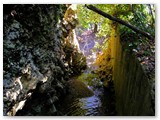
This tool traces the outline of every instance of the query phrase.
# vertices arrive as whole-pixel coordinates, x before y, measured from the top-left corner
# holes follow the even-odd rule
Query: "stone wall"
[[[111,44],[111,55],[113,67],[113,79],[115,91],[116,99],[116,108],[118,115],[140,116],[147,115],[154,115],[154,89],[154,80],[148,79],[144,70],[140,63],[137,59],[131,52],[127,52],[126,49],[127,49],[123,42],[121,41],[120,40],[117,30],[116,30],[112,33],[114,33],[114,39],[112,39]]]
[[[41,4],[41,5],[26,4],[22,5],[21,4],[15,5],[4,4],[3,7],[4,11],[3,18],[4,27],[3,25],[3,107],[4,105],[3,114],[6,115],[56,115],[57,111],[55,104],[62,96],[66,94],[66,80],[71,77],[74,69],[67,65],[69,60],[68,55],[71,57],[74,50],[74,56],[81,54],[79,53],[72,46],[69,50],[73,52],[65,53],[65,45],[66,47],[65,38],[71,34],[67,31],[74,29],[76,25],[73,27],[67,28],[69,23],[63,18],[68,6],[66,5],[50,5],[52,4],[45,5]],[[24,108],[18,112],[17,111],[22,108]],[[72,41],[70,38],[70,44]]]

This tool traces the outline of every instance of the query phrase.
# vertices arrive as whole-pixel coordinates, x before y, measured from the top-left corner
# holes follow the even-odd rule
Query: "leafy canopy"
[[[155,6],[150,4],[95,4],[94,6],[103,11],[111,15],[122,19],[123,20],[130,22],[133,25],[139,27],[139,29],[143,30],[152,34],[153,35],[155,31],[154,32],[155,22]],[[80,23],[80,26],[83,26],[84,28],[88,28],[93,24],[97,24],[99,28],[98,31],[97,35],[101,36],[105,36],[110,34],[111,29],[113,22],[106,18],[86,8],[85,5],[81,4],[76,8],[78,8],[77,12]],[[125,32],[123,31],[131,32],[133,32],[132,31],[124,26],[121,26],[120,28],[120,32]]]

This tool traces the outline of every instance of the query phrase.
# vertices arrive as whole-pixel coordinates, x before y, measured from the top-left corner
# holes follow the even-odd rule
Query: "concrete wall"
[[[113,69],[113,78],[115,90],[116,100],[116,108],[118,115],[143,115],[154,115],[154,113],[152,109],[151,96],[151,85],[150,80],[148,80],[142,68],[142,67],[138,61],[131,53],[127,53],[120,42],[119,35],[115,34],[114,37],[115,37],[111,42],[111,49]],[[114,32],[117,33],[119,32]]]

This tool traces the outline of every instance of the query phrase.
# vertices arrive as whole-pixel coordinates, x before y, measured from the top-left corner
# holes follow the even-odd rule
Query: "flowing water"
[[[113,95],[111,91],[108,91],[103,88],[92,88],[94,92],[94,95],[90,97],[82,98],[78,98],[74,99],[70,98],[64,99],[61,103],[60,107],[59,108],[63,115],[68,116],[108,116],[115,115],[114,102]]]

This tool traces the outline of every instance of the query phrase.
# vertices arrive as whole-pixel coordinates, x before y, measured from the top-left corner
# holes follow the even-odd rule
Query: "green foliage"
[[[76,79],[83,82],[87,84],[87,85],[94,86],[101,86],[102,85],[98,75],[96,74],[88,73],[84,73],[82,74]]]
[[[153,9],[149,9],[149,6],[151,5],[141,4],[135,4],[131,6],[132,11],[131,14],[128,15],[128,17],[121,17],[122,19],[127,21],[131,23],[134,27],[135,26],[141,30],[149,33],[153,36],[154,36],[155,30],[155,7],[152,5],[151,4],[152,8]],[[136,37],[140,39],[142,39],[143,36],[134,32],[128,28],[127,28],[124,26],[120,26],[120,32],[124,37],[125,39],[127,36],[132,34],[132,37]],[[152,15],[151,13],[152,10]]]
[[[102,16],[88,9],[82,4],[80,5],[78,5],[78,10],[77,12],[78,16],[81,26],[83,26],[85,28],[89,28],[89,25],[94,24],[98,24],[98,31],[97,36],[105,36],[110,35],[111,27],[112,23],[113,22],[106,18],[105,18]],[[123,17],[122,16],[126,18],[132,18],[128,16],[131,12],[129,11],[131,11],[130,9],[130,5],[122,4],[95,4],[94,6],[107,13],[116,17],[121,17],[119,16]]]
[[[126,21],[131,23],[133,26],[137,26],[139,29],[147,32],[154,36],[155,31],[154,27],[155,29],[155,6],[150,4],[94,4],[94,6],[103,11],[111,15]],[[110,35],[110,33],[112,26],[113,22],[106,18],[105,18],[98,14],[88,9],[82,4],[83,5],[78,5],[78,17],[81,24],[81,26],[86,27],[84,28],[89,28],[89,25],[94,23],[98,24],[98,31],[97,35],[100,36],[105,36]],[[137,35],[132,30],[121,25],[120,27],[120,31],[123,35],[124,31],[126,34],[130,33],[134,35]],[[141,37],[141,35],[138,36]]]
[[[128,21],[133,25],[137,27],[137,28],[141,30],[149,33],[153,36],[154,36],[155,30],[155,25],[154,21],[155,17],[155,13],[154,11],[155,9],[153,5],[150,6],[152,6],[152,9],[148,9],[150,5],[142,4],[136,4],[132,5],[132,14],[129,16],[132,16],[131,19],[126,20]],[[135,33],[135,32],[130,29],[126,27],[121,25],[120,27],[119,25],[120,37],[121,35],[121,40],[125,41],[125,43],[127,43],[125,47],[125,51],[130,52],[134,50],[137,53],[141,51],[145,51],[142,53],[146,56],[153,53],[150,50],[150,52],[143,46],[152,46],[154,41],[148,40],[149,39],[145,37],[140,34]],[[151,15],[151,10],[152,10],[152,14]]]
[[[85,28],[89,28],[90,25],[94,24],[98,24],[99,26],[99,30],[98,35],[102,36],[108,32],[109,32],[110,28],[109,30],[110,27],[109,26],[111,23],[111,21],[107,20],[109,19],[106,19],[100,15],[95,13],[92,11],[88,9],[82,4],[83,5],[78,5],[78,11],[77,11],[79,22],[80,20],[80,25],[84,27]],[[105,9],[104,5],[101,5],[103,9],[104,7]],[[96,5],[94,6],[99,6],[100,8],[100,5]]]
[[[153,17],[154,17],[155,12],[154,14],[153,12],[153,16],[151,15],[150,11],[148,7],[149,6],[144,4],[143,6],[142,4],[138,5],[136,5],[138,4],[134,5],[134,12],[133,10],[134,14],[134,19],[131,20],[131,23],[134,24],[134,25],[139,27],[139,29],[143,30],[153,35],[154,35],[155,29],[154,30],[155,24],[152,18]]]

